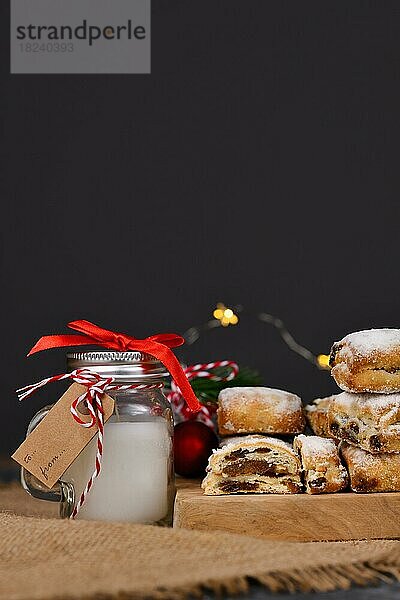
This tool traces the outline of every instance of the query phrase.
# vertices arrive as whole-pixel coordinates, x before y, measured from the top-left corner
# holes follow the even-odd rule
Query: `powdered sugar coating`
[[[342,446],[342,454],[346,448],[346,454],[351,457],[353,467],[367,472],[373,468],[378,464],[380,468],[387,462],[397,461],[399,468],[400,466],[400,461],[397,454],[390,453],[390,454],[385,453],[375,454],[370,453],[359,447],[344,442]]]
[[[228,452],[240,448],[245,448],[250,451],[255,450],[260,446],[265,447],[270,445],[283,450],[288,450],[293,453],[293,449],[290,443],[275,437],[273,437],[258,435],[247,435],[243,436],[236,436],[227,438],[221,443],[221,447],[217,450],[213,450],[213,453],[221,453],[222,450]]]
[[[234,387],[221,390],[218,399],[218,428],[221,436],[231,436],[237,434],[255,434],[292,435],[300,433],[304,430],[305,422],[301,399],[296,395],[285,391],[263,387]]]
[[[322,398],[318,398],[312,401],[312,403],[307,404],[303,407],[306,413],[313,413],[317,411],[322,413],[327,411],[331,402],[337,395],[332,395],[327,397]]]
[[[348,481],[346,469],[341,464],[337,447],[333,440],[317,436],[312,436],[298,435],[294,441],[294,449],[298,451],[300,455],[306,488],[306,492],[311,494],[332,493],[340,491],[346,487]]]
[[[400,329],[390,328],[376,329],[364,330],[357,332],[351,333],[346,336],[340,341],[335,343],[339,346],[343,346],[343,350],[347,346],[351,352],[363,358],[372,357],[376,354],[389,354],[400,348]]]
[[[356,446],[343,442],[341,445],[341,453],[349,472],[350,477],[351,489],[356,492],[389,492],[400,491],[400,454],[386,453],[372,454]]]
[[[327,419],[329,432],[334,437],[358,446],[372,453],[400,453],[400,394],[352,394],[345,392],[336,396],[329,407]]]
[[[347,392],[343,392],[335,396],[333,400],[334,404],[331,406],[346,408],[350,411],[357,407],[369,413],[375,414],[384,413],[394,408],[400,409],[400,393],[387,394],[365,393],[356,394]]]
[[[351,393],[381,393],[388,394],[400,392],[400,329],[383,328],[360,331],[348,335],[333,345],[330,355],[331,374],[340,388]]]
[[[324,458],[328,454],[333,455],[337,455],[337,448],[335,442],[331,439],[313,435],[308,436],[301,434],[295,438],[294,445],[295,449],[299,449],[303,453],[312,455],[320,459]]]
[[[252,401],[256,398],[258,402],[274,403],[274,413],[284,416],[289,412],[300,409],[302,405],[301,400],[298,396],[290,392],[266,387],[234,387],[221,390],[218,398],[220,403],[224,404],[228,408],[230,403],[236,403],[239,398],[243,406]]]

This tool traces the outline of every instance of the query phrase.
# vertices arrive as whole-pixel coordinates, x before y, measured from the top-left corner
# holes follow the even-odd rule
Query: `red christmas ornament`
[[[203,476],[212,450],[218,447],[218,438],[212,429],[200,421],[185,421],[176,425],[174,429],[174,455],[175,469],[176,473],[184,477],[193,478]]]

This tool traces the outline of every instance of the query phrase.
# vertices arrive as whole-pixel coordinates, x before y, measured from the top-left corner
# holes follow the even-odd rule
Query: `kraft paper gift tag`
[[[70,410],[72,402],[86,391],[86,387],[74,382],[14,453],[11,457],[33,475],[48,488],[52,487],[96,434],[98,429],[96,424],[89,428],[81,425],[74,420]],[[114,407],[114,401],[108,394],[103,394],[102,399],[105,423],[113,413]],[[82,420],[85,420],[85,415],[81,415]]]

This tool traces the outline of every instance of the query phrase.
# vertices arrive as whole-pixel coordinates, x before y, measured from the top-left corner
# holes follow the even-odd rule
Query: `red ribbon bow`
[[[201,405],[197,399],[187,378],[179,362],[170,349],[184,344],[184,338],[176,334],[167,333],[154,335],[143,339],[138,339],[123,333],[118,333],[104,329],[86,320],[79,320],[68,323],[68,327],[81,333],[83,335],[69,334],[42,336],[29,352],[28,356],[37,352],[53,348],[73,346],[95,345],[119,351],[126,351],[130,350],[144,352],[153,356],[164,364],[178,386],[190,410],[197,412],[201,409]]]

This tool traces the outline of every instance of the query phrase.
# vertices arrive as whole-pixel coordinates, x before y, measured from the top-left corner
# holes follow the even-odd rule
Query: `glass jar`
[[[115,400],[114,413],[104,426],[104,447],[101,473],[94,481],[92,488],[76,518],[114,521],[123,521],[163,525],[171,525],[175,490],[173,462],[173,419],[171,407],[160,386],[149,389],[130,389],[106,392]],[[124,352],[104,351],[97,352],[72,353],[67,355],[69,370],[83,368],[93,371],[105,379],[111,376],[116,384],[130,385],[135,384],[161,384],[168,373],[162,363],[153,357],[140,352]],[[34,477],[22,468],[22,485],[29,493],[38,498],[60,502],[60,517],[69,517],[94,470],[97,441],[96,435],[65,472],[56,486],[50,491]],[[51,406],[40,410],[32,420],[28,429],[29,434],[47,413]]]

